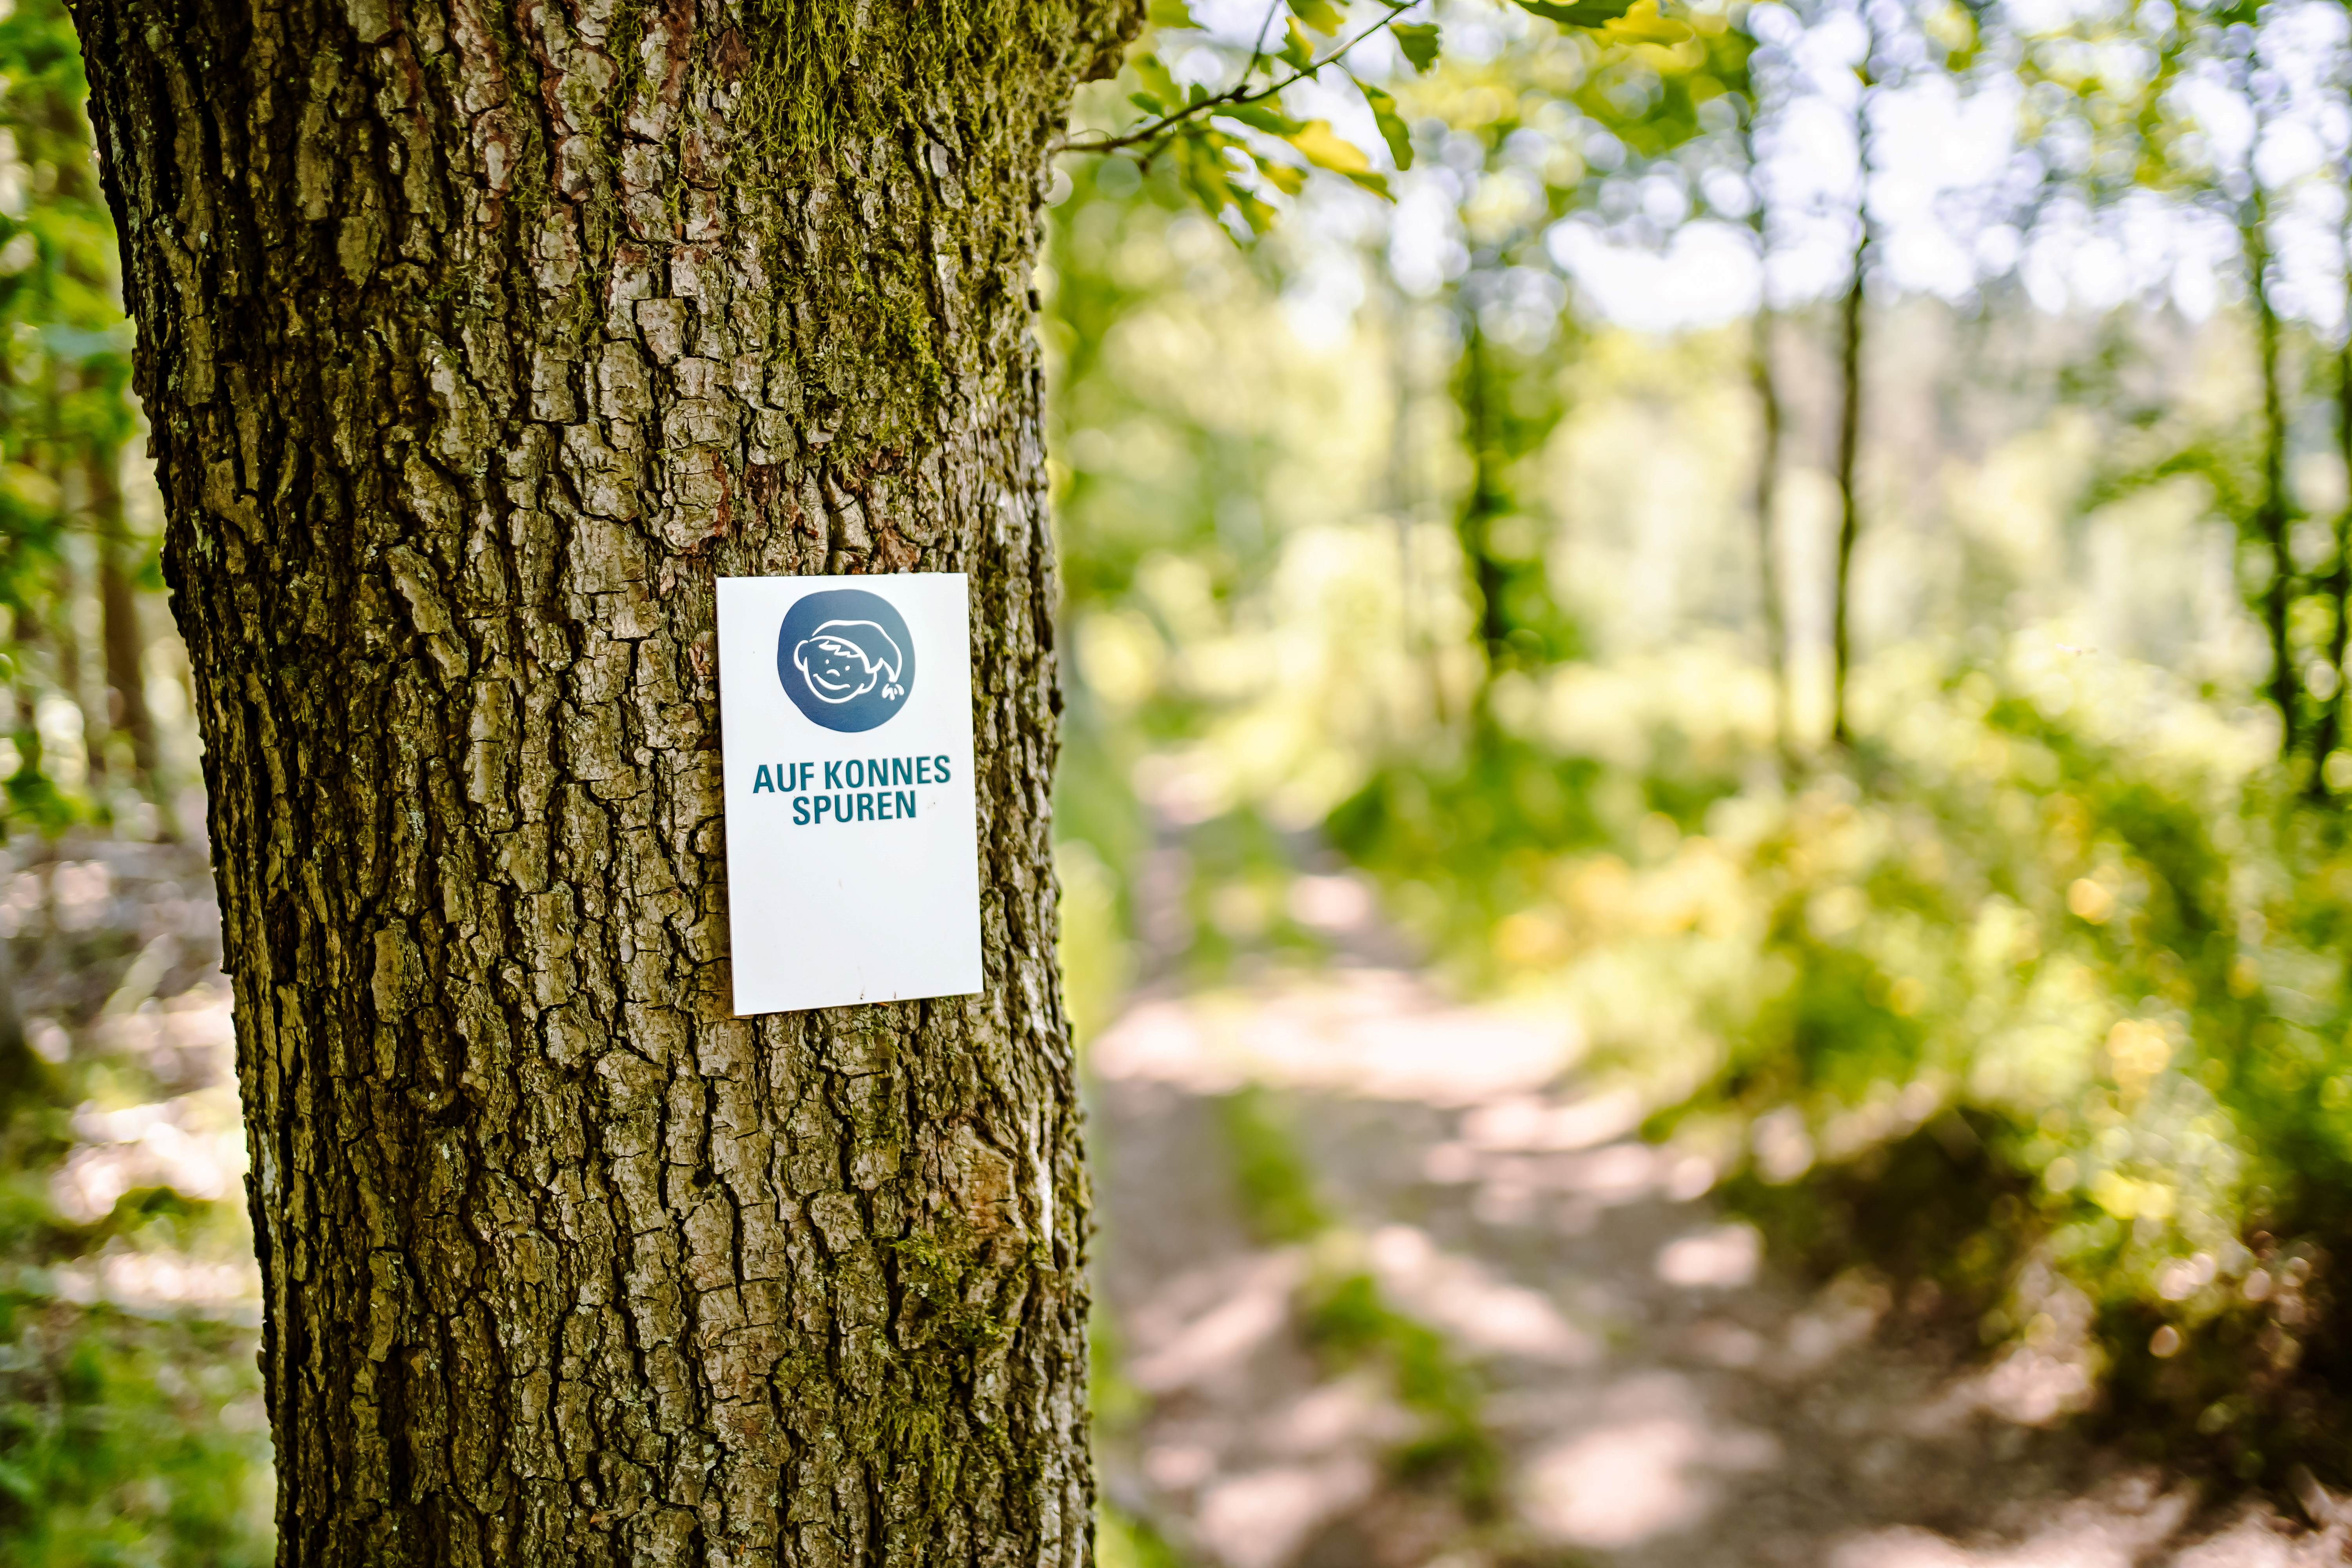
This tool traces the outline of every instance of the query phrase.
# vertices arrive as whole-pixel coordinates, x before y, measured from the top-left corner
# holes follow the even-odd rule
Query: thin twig
[[[1273,22],[1283,7],[1286,0],[1271,0],[1254,41],[1252,54],[1238,80],[1244,84],[1264,60],[1265,41],[1271,30]]]
[[[1328,54],[1255,91],[1245,90],[1248,79],[1263,55],[1254,54],[1252,61],[1232,88],[1118,136],[1083,141],[1064,141],[1055,153],[1105,153],[1159,141],[1181,124],[1199,116],[1262,101],[1333,64],[1375,33],[1388,27],[1418,1],[1397,4],[1391,0],[1388,14],[1331,50]]]

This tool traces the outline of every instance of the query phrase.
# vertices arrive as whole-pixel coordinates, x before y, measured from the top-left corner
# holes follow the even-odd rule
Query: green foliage
[[[1461,986],[1553,1002],[1588,1027],[1593,1073],[1642,1086],[1653,1136],[1717,1169],[1719,1195],[1801,1269],[1892,1279],[1994,1356],[2042,1348],[2062,1321],[2115,1434],[2238,1475],[2276,1477],[2298,1458],[2346,1479],[2352,1209],[2352,850],[2338,817],[2307,797],[2352,788],[2340,659],[2346,610],[2336,345],[2323,329],[2280,325],[2276,416],[2254,390],[2274,213],[2327,209],[2341,163],[2266,189],[2192,111],[2190,80],[2271,117],[2282,89],[2255,48],[2276,10],[2133,7],[2033,20],[1990,7],[1913,6],[1876,65],[1908,82],[2012,73],[2040,182],[2009,222],[2158,201],[2237,233],[2251,300],[2200,328],[2133,310],[2037,316],[2000,279],[1948,318],[1937,418],[1969,424],[1968,376],[1996,382],[1997,423],[2081,416],[2084,456],[2018,506],[2050,513],[2013,557],[1951,540],[2028,481],[1940,443],[1951,479],[1909,479],[1905,455],[1864,454],[1891,499],[1864,551],[1926,556],[1961,577],[1948,622],[1864,635],[1903,678],[1870,699],[1853,755],[1784,755],[1766,726],[1691,724],[1692,687],[1753,682],[1754,623],[1736,657],[1716,645],[1729,595],[1645,636],[1700,645],[1677,689],[1610,692],[1629,734],[1580,741],[1563,697],[1633,669],[1587,583],[1598,535],[1667,524],[1607,510],[1693,447],[1577,447],[1598,405],[1655,398],[1684,419],[1700,394],[1606,386],[1608,339],[1529,284],[1561,281],[1545,242],[1565,217],[1608,227],[1646,179],[1774,235],[1737,203],[1783,103],[1811,90],[1748,9],[1496,5],[1475,54],[1391,22],[1406,68],[1366,83],[1369,166],[1418,169],[1416,190],[1451,199],[1458,253],[1400,304],[1375,267],[1356,331],[1359,375],[1420,351],[1421,384],[1396,393],[1421,482],[1351,502],[1367,532],[1394,523],[1398,581],[1438,607],[1400,625],[1428,700],[1373,742],[1335,719],[1298,751],[1344,781],[1323,836],[1385,888],[1387,907]],[[1265,847],[1276,784],[1236,757],[1270,732],[1231,715],[1298,710],[1202,677],[1255,616],[1286,656],[1309,636],[1286,595],[1284,520],[1272,477],[1337,415],[1232,417],[1204,368],[1275,361],[1221,333],[1295,278],[1283,233],[1218,268],[1145,260],[1196,205],[1257,234],[1314,168],[1279,100],[1211,102],[1220,82],[1276,80],[1286,35],[1237,78],[1148,89],[1224,136],[1218,195],[1139,142],[1134,170],[1070,159],[1074,197],[1056,217],[1057,315],[1066,334],[1060,510],[1074,586],[1077,816],[1113,872],[1133,875],[1150,837],[1129,784],[1171,759],[1220,762],[1228,788],[1160,838],[1192,856],[1182,962],[1213,969],[1232,956],[1215,906],[1280,903]],[[2282,769],[2264,755],[2241,626],[2110,633],[2129,617],[2183,614],[2179,602],[2063,612],[2138,647],[2105,652],[2037,601],[2095,547],[2167,573],[2217,540],[2250,612],[2269,618],[2273,552],[2290,530],[2291,719],[2317,749]],[[1262,1236],[1304,1237],[1324,1211],[1256,1101],[1224,1109]],[[1824,415],[1790,395],[1789,479],[1816,464]],[[1993,362],[2018,331],[2069,337],[2021,379]],[[1121,353],[1134,340],[1216,345],[1174,374]],[[1823,323],[1795,307],[1770,337],[1794,374]],[[1751,407],[1706,413],[1715,446],[1745,452]],[[1874,341],[1927,344],[1902,321],[1872,287]],[[1802,736],[1805,671],[1773,698]],[[1802,484],[1787,485],[1788,525],[1817,526]],[[1335,1285],[1335,1323],[1378,1317]],[[1706,375],[1662,351],[1658,382]],[[1166,290],[1214,300],[1190,316]],[[1380,1336],[1336,1326],[1334,1347]]]
[[[1435,920],[1433,933],[1465,962],[1483,966],[1489,954],[1484,940],[1500,919],[1540,896],[1555,857],[1608,842],[1608,832],[1594,808],[1592,788],[1602,770],[1588,759],[1562,759],[1498,728],[1486,727],[1450,765],[1404,761],[1381,769],[1335,811],[1325,826],[1334,844],[1358,864],[1378,869],[1410,889],[1405,901]]]
[[[1328,36],[1338,34],[1345,24],[1342,10],[1330,0],[1285,0],[1292,16],[1313,31]]]
[[[1056,810],[1057,831],[1085,845],[1109,876],[1122,905],[1149,839],[1131,784],[1132,770],[1146,749],[1197,735],[1219,708],[1215,697],[1171,651],[1197,642],[1231,607],[1232,588],[1265,574],[1280,542],[1265,522],[1267,487],[1317,461],[1317,455],[1286,443],[1260,417],[1280,391],[1256,376],[1237,383],[1225,370],[1278,322],[1263,304],[1276,247],[1244,252],[1229,245],[1203,218],[1166,159],[1147,170],[1121,158],[1072,162],[1073,197],[1054,212],[1042,330],[1052,362],[1055,509],[1070,651],[1086,674],[1068,689]],[[1229,864],[1264,860],[1265,844],[1237,826]]]
[[[269,1452],[248,1328],[183,1315],[137,1316],[64,1290],[66,1278],[89,1279],[105,1260],[158,1247],[205,1256],[249,1252],[236,1205],[196,1201],[163,1186],[132,1189],[95,1219],[59,1213],[50,1185],[74,1141],[74,1108],[163,1098],[169,1090],[132,1060],[77,1055],[55,1063],[32,1053],[19,1011],[55,1005],[49,1026],[85,1030],[108,993],[56,995],[61,973],[68,988],[119,982],[139,945],[105,928],[44,944],[12,940],[0,1017],[0,1561],[38,1568],[100,1563],[236,1565],[271,1559]],[[93,167],[81,62],[68,15],[59,0],[22,0],[0,18],[0,187],[13,194],[0,204],[0,730],[12,754],[0,763],[0,829],[53,833],[95,812],[36,719],[41,702],[79,698],[66,681],[72,598],[64,560],[70,534],[121,525],[97,510],[137,422],[128,396],[131,333],[121,310],[117,243]],[[134,582],[158,587],[151,542],[132,542]]]
[[[1410,132],[1389,89],[1358,73],[1349,58],[1367,38],[1386,32],[1412,72],[1426,75],[1439,60],[1443,35],[1435,23],[1403,21],[1417,0],[1369,0],[1371,21],[1359,26],[1335,0],[1285,0],[1277,32],[1274,9],[1247,50],[1215,44],[1181,3],[1155,5],[1151,29],[1121,71],[1121,101],[1144,118],[1103,127],[1064,142],[1065,152],[1129,157],[1148,168],[1165,156],[1179,171],[1182,185],[1202,210],[1226,223],[1236,237],[1265,236],[1279,216],[1278,198],[1299,195],[1308,168],[1333,173],[1386,200],[1391,195],[1385,175],[1372,165],[1372,150],[1347,141],[1325,121],[1297,121],[1281,110],[1283,92],[1300,82],[1335,78],[1353,84],[1370,107],[1381,143],[1400,171],[1413,163]],[[1625,56],[1631,46],[1676,44],[1695,36],[1691,24],[1664,16],[1660,0],[1580,0],[1575,5],[1509,0],[1510,5],[1556,25],[1606,56]],[[1223,87],[1180,86],[1162,54],[1172,44],[1192,54],[1223,53],[1232,72]]]
[[[169,1309],[139,1315],[86,1298],[109,1264],[158,1252],[201,1264],[250,1253],[237,1203],[192,1199],[166,1186],[134,1187],[93,1220],[60,1213],[52,1188],[75,1142],[73,1110],[153,1099],[166,1090],[138,1065],[79,1052],[56,1066],[33,1055],[21,1035],[0,1042],[0,1561],[33,1568],[74,1568],[91,1563],[184,1565],[265,1563],[272,1558],[270,1449],[250,1328]],[[54,1005],[58,959],[89,976],[119,980],[132,957],[101,931],[75,942],[10,942],[17,997]],[[94,1022],[68,1007],[65,1021],[81,1030]]]
[[[93,814],[94,803],[59,783],[79,770],[53,766],[34,715],[41,696],[63,686],[63,621],[71,615],[62,558],[68,532],[93,526],[86,478],[93,468],[114,469],[136,426],[129,397],[131,330],[121,308],[118,251],[110,214],[99,190],[84,107],[87,92],[77,41],[61,0],[26,0],[0,18],[0,162],[21,195],[0,207],[0,662],[6,686],[0,723],[14,759],[0,757],[0,826],[30,826],[49,833]],[[140,576],[156,582],[152,542],[140,542]]]
[[[1096,1525],[1096,1562],[1102,1568],[1182,1568],[1183,1560],[1146,1521],[1129,1516],[1113,1505],[1106,1503],[1099,1506]]]
[[[1297,1153],[1293,1141],[1265,1090],[1253,1086],[1231,1092],[1218,1102],[1220,1122],[1228,1144],[1243,1210],[1259,1241],[1269,1246],[1307,1241],[1328,1228],[1331,1221],[1316,1192],[1312,1172]]]
[[[1399,171],[1408,170],[1412,166],[1413,153],[1409,128],[1398,111],[1395,100],[1381,88],[1364,83],[1362,91],[1374,114],[1376,125]]]
[[[1456,1356],[1442,1333],[1389,1307],[1371,1276],[1350,1272],[1320,1287],[1307,1315],[1308,1340],[1341,1364],[1369,1361],[1387,1365],[1401,1403],[1423,1420],[1423,1429],[1394,1456],[1402,1474],[1408,1478],[1440,1475],[1451,1483],[1474,1519],[1491,1513],[1498,1500],[1503,1458],[1483,1419],[1484,1381]]]
[[[1559,270],[1543,240],[1566,216],[1603,223],[1644,176],[1748,175],[1780,94],[1804,90],[1740,10],[1654,13],[1529,5],[1589,24],[1566,34],[1503,16],[1501,51],[1425,58],[1393,26],[1412,71],[1363,85],[1386,158],[1453,199],[1461,260],[1423,308],[1370,301],[1359,366],[1395,351],[1386,311],[1419,309],[1442,363],[1422,385],[1445,431],[1428,490],[1356,502],[1359,512],[1402,512],[1399,579],[1444,601],[1423,625],[1427,704],[1377,744],[1332,722],[1328,841],[1380,879],[1391,910],[1464,986],[1552,999],[1588,1026],[1596,1070],[1644,1087],[1652,1134],[1716,1167],[1724,1202],[1759,1222],[1784,1259],[1825,1274],[1857,1267],[1904,1281],[2001,1355],[2048,1332],[2042,1295],[2079,1304],[2087,1369],[2123,1429],[2242,1474],[2276,1474],[2295,1457],[2345,1477],[2343,1258],[2352,1258],[2352,996],[2344,966],[2352,858],[2335,816],[2298,803],[2301,780],[2267,763],[2237,666],[2206,655],[2177,682],[2118,655],[2005,637],[2008,595],[2129,517],[2196,513],[2168,548],[2186,552],[2226,524],[2249,605],[2264,610],[2268,544],[2282,521],[2331,520],[2330,479],[2284,490],[2244,388],[2189,399],[2149,371],[2144,319],[2118,312],[2041,389],[2004,387],[2018,407],[2082,412],[2089,454],[2049,498],[2051,549],[2030,568],[1967,554],[1957,625],[1896,637],[1907,682],[1853,755],[1791,763],[1764,731],[1685,725],[1688,691],[1620,694],[1645,726],[1633,745],[1584,745],[1550,712],[1607,633],[1571,578],[1601,521],[1564,498],[1572,430],[1603,397],[1597,332],[1526,299]],[[1064,797],[1095,823],[1131,810],[1136,772],[1267,734],[1219,718],[1257,700],[1197,677],[1254,615],[1296,647],[1276,509],[1250,510],[1319,412],[1249,422],[1192,389],[1232,384],[1122,360],[1122,335],[1216,344],[1219,368],[1248,351],[1217,332],[1287,279],[1282,237],[1217,268],[1145,261],[1201,192],[1147,156],[1133,172],[1070,161],[1074,196],[1057,218],[1056,314],[1067,327],[1061,503],[1081,671],[1072,707],[1085,785]],[[2019,74],[2025,137],[2051,156],[2039,202],[2090,205],[2155,193],[2242,226],[2250,210],[2172,91],[2193,71],[2242,84],[2250,37],[2201,13],[2159,29],[2154,9],[2066,17],[2037,38],[1998,10],[1928,6],[1906,15],[1903,70]],[[1229,956],[1213,906],[1280,900],[1265,872],[1266,785],[1233,788],[1181,828],[1193,881],[1184,961],[1213,967]],[[2291,322],[2283,330],[2288,479],[2335,465],[2334,345]],[[2344,616],[2338,569],[2305,528],[2289,604],[2292,650],[2313,662],[2300,730],[2344,700],[2324,675]],[[1246,1100],[1225,1110],[1264,1235],[1301,1237],[1322,1211]],[[1306,174],[1294,121],[1272,100],[1198,115],[1291,170],[1279,175],[1225,148],[1223,177],[1275,213]],[[2015,330],[2014,295],[1995,284],[1953,321],[1956,337]],[[1130,875],[1148,832],[1133,818],[1081,835]],[[1689,458],[1628,446],[1581,462],[1637,472]],[[2228,324],[2200,333],[2197,350],[2252,358]],[[1166,300],[1176,277],[1217,304],[1190,317]],[[1916,532],[1931,534],[1966,510],[1914,502]],[[1711,440],[1745,444],[1747,413],[1716,411]],[[1727,657],[1688,679],[1733,686],[1751,674]],[[1444,530],[1434,588],[1413,552]],[[2351,754],[2320,776],[2352,788]],[[1819,331],[1792,310],[1782,341]]]
[[[1393,23],[1391,31],[1406,60],[1417,73],[1427,73],[1436,62],[1442,45],[1440,30],[1436,24]]]
[[[268,1436],[247,1331],[199,1323],[157,1322],[40,1300],[19,1292],[0,1291],[0,1559],[25,1568],[76,1568],[93,1563],[152,1564],[158,1568],[235,1568],[273,1561]]]
[[[1525,10],[1565,26],[1591,28],[1601,26],[1624,16],[1631,7],[1632,0],[1579,0],[1574,4],[1558,4],[1551,0],[1514,0]]]

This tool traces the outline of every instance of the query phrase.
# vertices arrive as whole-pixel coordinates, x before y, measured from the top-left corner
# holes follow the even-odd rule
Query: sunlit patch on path
[[[1549,1083],[1580,1054],[1581,1036],[1560,1018],[1447,1005],[1409,977],[1392,971],[1359,968],[1314,977],[1296,976],[1248,990],[1139,1000],[1092,1048],[1093,1070],[1106,1079],[1155,1079],[1202,1094],[1225,1092],[1246,1083],[1449,1105],[1477,1104]]]

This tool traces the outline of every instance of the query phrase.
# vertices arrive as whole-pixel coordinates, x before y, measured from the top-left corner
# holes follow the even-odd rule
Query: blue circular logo
[[[915,676],[912,638],[899,612],[881,596],[862,590],[840,589],[813,593],[797,601],[784,616],[779,637],[777,668],[784,690],[803,714],[820,726],[845,733],[869,731],[886,722],[902,710]]]

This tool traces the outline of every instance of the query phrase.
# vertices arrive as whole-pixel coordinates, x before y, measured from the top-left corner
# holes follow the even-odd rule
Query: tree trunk
[[[1766,646],[1766,665],[1771,683],[1773,739],[1776,752],[1785,763],[1791,749],[1786,620],[1780,575],[1774,513],[1780,475],[1784,418],[1772,349],[1778,318],[1771,307],[1766,269],[1769,256],[1769,215],[1764,201],[1756,140],[1759,93],[1751,84],[1750,105],[1741,129],[1740,148],[1754,202],[1750,221],[1758,258],[1759,296],[1751,326],[1749,371],[1760,423],[1752,507],[1759,559],[1759,593]]]
[[[2281,755],[2294,756],[2300,738],[2298,682],[2289,637],[2294,570],[2288,538],[2289,509],[2284,473],[2287,424],[2281,384],[2281,330],[2268,274],[2269,252],[2266,206],[2258,189],[2242,229],[2251,287],[2256,307],[2259,367],[2263,405],[2261,485],[2254,524],[2268,557],[2270,572],[2263,600],[2263,616],[2273,660],[2269,694],[2282,720]]]
[[[1861,231],[1853,258],[1853,277],[1841,302],[1839,362],[1841,392],[1840,418],[1835,461],[1835,479],[1840,500],[1840,522],[1836,543],[1832,605],[1832,736],[1840,746],[1852,743],[1847,708],[1847,686],[1852,659],[1850,617],[1852,566],[1861,526],[1857,483],[1864,319],[1864,279],[1871,243],[1866,212],[1857,213]]]
[[[2352,684],[2346,679],[2346,658],[2352,649],[2352,496],[2348,496],[2335,519],[2334,559],[2327,588],[2333,612],[2327,656],[2336,686],[2321,706],[2315,742],[2311,790],[2321,796],[2330,792],[2326,777],[2329,757],[2343,742],[2345,709],[2352,700]],[[2352,318],[2347,318],[2347,336],[2337,355],[2336,375],[2338,446],[2347,479],[2352,481]]]
[[[1442,668],[1420,611],[1420,584],[1414,559],[1417,510],[1415,463],[1415,411],[1421,392],[1414,352],[1415,315],[1408,300],[1390,280],[1381,287],[1382,317],[1394,381],[1386,480],[1397,548],[1399,647],[1408,668],[1419,673],[1427,686],[1430,716],[1442,725],[1447,721]],[[1391,279],[1386,268],[1376,268],[1375,279]]]
[[[55,484],[61,501],[61,521],[52,587],[59,689],[80,716],[80,773],[90,795],[102,798],[105,793],[107,723],[101,661],[89,656],[97,651],[85,646],[89,623],[83,611],[96,603],[95,547],[86,558],[78,523],[83,521],[88,498],[82,494],[86,473],[75,444],[61,438],[46,442],[39,465]]]
[[[1462,409],[1472,465],[1471,483],[1459,513],[1458,535],[1472,569],[1473,584],[1478,597],[1478,634],[1486,658],[1488,677],[1502,670],[1510,656],[1510,626],[1507,601],[1507,572],[1492,550],[1492,526],[1507,503],[1499,475],[1503,458],[1493,405],[1492,368],[1475,303],[1465,298],[1462,309],[1465,342],[1461,378]]]
[[[500,8],[473,0],[76,0],[168,518],[164,563],[195,674],[253,1171],[248,1190],[267,1296],[262,1355],[278,1457],[283,1564],[1082,1564],[1090,1555],[1082,1269],[1087,1205],[1069,1040],[1057,991],[1047,816],[1058,705],[1032,277],[1045,159],[1076,78],[1113,67],[1141,11],[1127,0],[593,0]],[[736,1020],[730,1016],[712,621],[717,575],[918,570],[972,574],[985,994]]]
[[[1873,242],[1869,208],[1872,149],[1871,105],[1880,37],[1867,4],[1856,4],[1855,12],[1864,27],[1864,53],[1859,67],[1854,115],[1857,156],[1856,230],[1849,284],[1841,302],[1840,376],[1840,420],[1835,461],[1835,480],[1840,499],[1840,525],[1836,542],[1832,613],[1832,665],[1831,703],[1832,738],[1840,747],[1852,745],[1846,694],[1852,661],[1850,618],[1852,565],[1861,527],[1857,479],[1859,454],[1866,273]]]
[[[143,656],[146,642],[133,576],[135,554],[127,527],[118,471],[121,450],[110,443],[95,444],[86,457],[89,508],[95,539],[106,686],[109,690],[108,724],[128,737],[136,784],[160,804],[163,796],[158,772],[158,745],[154,721],[144,694]]]

